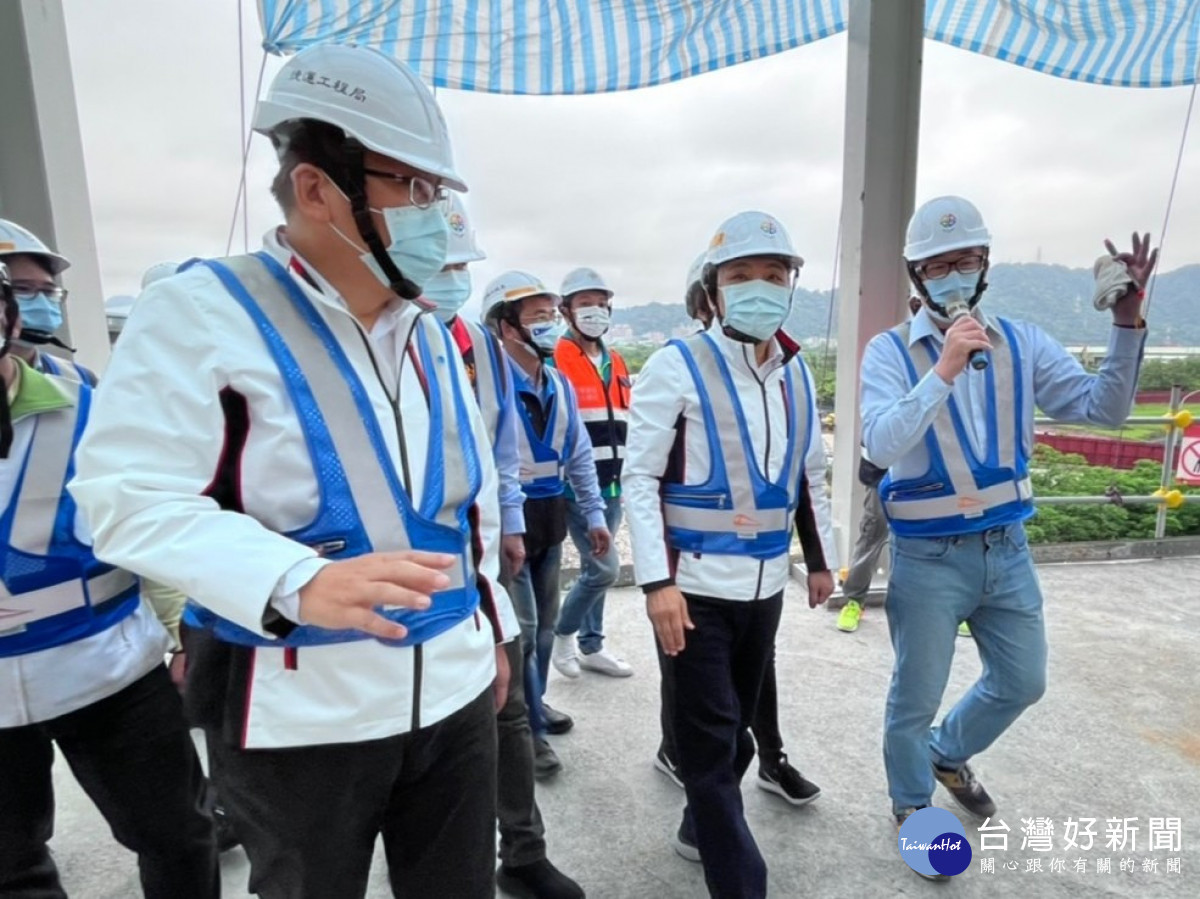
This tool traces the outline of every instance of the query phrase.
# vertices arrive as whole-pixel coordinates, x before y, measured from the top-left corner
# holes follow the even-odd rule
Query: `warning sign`
[[[1183,436],[1176,474],[1176,481],[1181,484],[1194,485],[1200,485],[1200,424],[1192,424],[1185,432]]]

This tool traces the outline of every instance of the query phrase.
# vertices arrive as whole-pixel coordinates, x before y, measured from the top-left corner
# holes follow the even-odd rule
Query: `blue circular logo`
[[[900,829],[898,837],[898,848],[902,858],[908,866],[918,873],[929,875],[940,874],[952,876],[962,873],[971,863],[972,851],[962,824],[956,816],[947,810],[938,808],[919,809],[909,816]]]

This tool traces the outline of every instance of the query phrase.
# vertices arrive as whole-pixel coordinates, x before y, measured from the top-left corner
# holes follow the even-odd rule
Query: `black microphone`
[[[971,351],[968,358],[970,366],[977,371],[985,370],[989,365],[988,357],[983,349],[976,349]],[[963,317],[970,315],[971,309],[966,303],[958,302],[947,306],[947,314],[952,324]]]

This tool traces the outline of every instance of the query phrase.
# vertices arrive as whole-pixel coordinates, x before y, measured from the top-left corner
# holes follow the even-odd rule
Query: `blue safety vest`
[[[23,655],[74,642],[106,630],[133,614],[140,602],[136,576],[98,561],[90,548],[75,537],[76,505],[65,486],[74,474],[73,454],[88,418],[91,388],[68,379],[56,379],[56,383],[73,401],[71,406],[37,414],[33,435],[9,502],[0,520],[0,658]]]
[[[97,383],[97,376],[87,368],[71,360],[61,360],[48,353],[39,351],[37,355],[39,369],[42,373],[57,376],[82,383],[93,388]]]
[[[484,422],[485,428],[493,443],[497,444],[508,413],[509,397],[505,367],[508,363],[496,338],[479,324],[463,318],[462,323],[470,337],[474,369],[472,384]]]
[[[900,536],[929,537],[969,534],[1025,520],[1034,514],[1028,452],[1023,440],[1025,407],[1020,349],[1012,324],[998,317],[999,333],[993,341],[990,366],[986,369],[986,455],[981,460],[973,450],[959,407],[952,395],[938,412],[923,441],[931,464],[921,477],[897,480],[889,473],[879,484],[880,496],[892,530]],[[903,356],[913,386],[936,365],[940,354],[932,338],[923,338],[920,352],[909,352],[909,321],[887,332]]]
[[[573,452],[576,439],[576,426],[575,403],[572,391],[566,379],[548,364],[542,370],[549,399],[549,411],[543,432],[538,432],[523,401],[516,403],[523,426],[518,429],[520,465],[519,477],[522,490],[527,499],[545,499],[563,495],[565,488],[564,474],[565,467]]]
[[[469,408],[450,361],[458,351],[448,331],[430,315],[420,315],[414,326],[414,344],[425,375],[430,413],[428,450],[423,497],[415,504],[400,483],[367,392],[327,323],[284,268],[272,256],[262,253],[205,263],[252,320],[278,368],[308,446],[320,494],[319,509],[312,523],[284,536],[318,549],[328,559],[350,558],[372,552],[414,549],[451,554],[459,561],[447,574],[452,581],[448,588],[433,594],[431,607],[422,611],[376,607],[381,615],[408,628],[403,640],[382,642],[402,646],[422,644],[473,615],[479,599],[470,513],[482,483],[480,458],[471,431]],[[190,601],[184,615],[190,625],[212,628],[218,638],[239,645],[298,647],[374,639],[362,631],[299,626],[283,639],[264,638]]]
[[[664,481],[661,490],[668,545],[675,550],[689,553],[746,556],[761,560],[774,559],[788,551],[799,494],[803,461],[813,433],[808,382],[798,355],[784,364],[783,377],[787,423],[787,441],[779,477],[772,482],[759,466],[741,402],[736,392],[729,367],[714,339],[705,332],[668,343],[680,351],[696,387],[711,464],[708,479],[701,485]],[[795,389],[797,378],[803,389]]]

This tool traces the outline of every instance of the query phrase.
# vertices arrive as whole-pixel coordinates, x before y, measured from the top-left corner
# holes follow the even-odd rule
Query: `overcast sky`
[[[801,284],[814,290],[830,287],[840,206],[846,41],[839,35],[777,56],[656,88],[620,94],[570,97],[512,97],[439,90],[461,170],[470,185],[468,204],[488,260],[475,266],[476,301],[486,279],[506,268],[526,268],[556,287],[566,270],[586,263],[602,272],[623,302],[680,301],[686,268],[727,215],[758,207],[782,219],[807,262]],[[1127,245],[1132,228],[1159,232],[1191,89],[1131,90],[1076,84],[926,41],[918,198],[958,192],[976,201],[993,233],[994,260],[1042,261],[1089,266],[1108,235]],[[157,261],[224,253],[240,170],[237,1],[64,0],[105,295],[134,292],[144,269]],[[1200,260],[1200,125],[1194,123],[1169,230],[1164,270]],[[249,179],[250,249],[279,216],[267,188],[275,163],[265,137],[253,140]],[[255,3],[245,0],[247,116],[262,56]],[[267,61],[267,82],[281,63]]]

